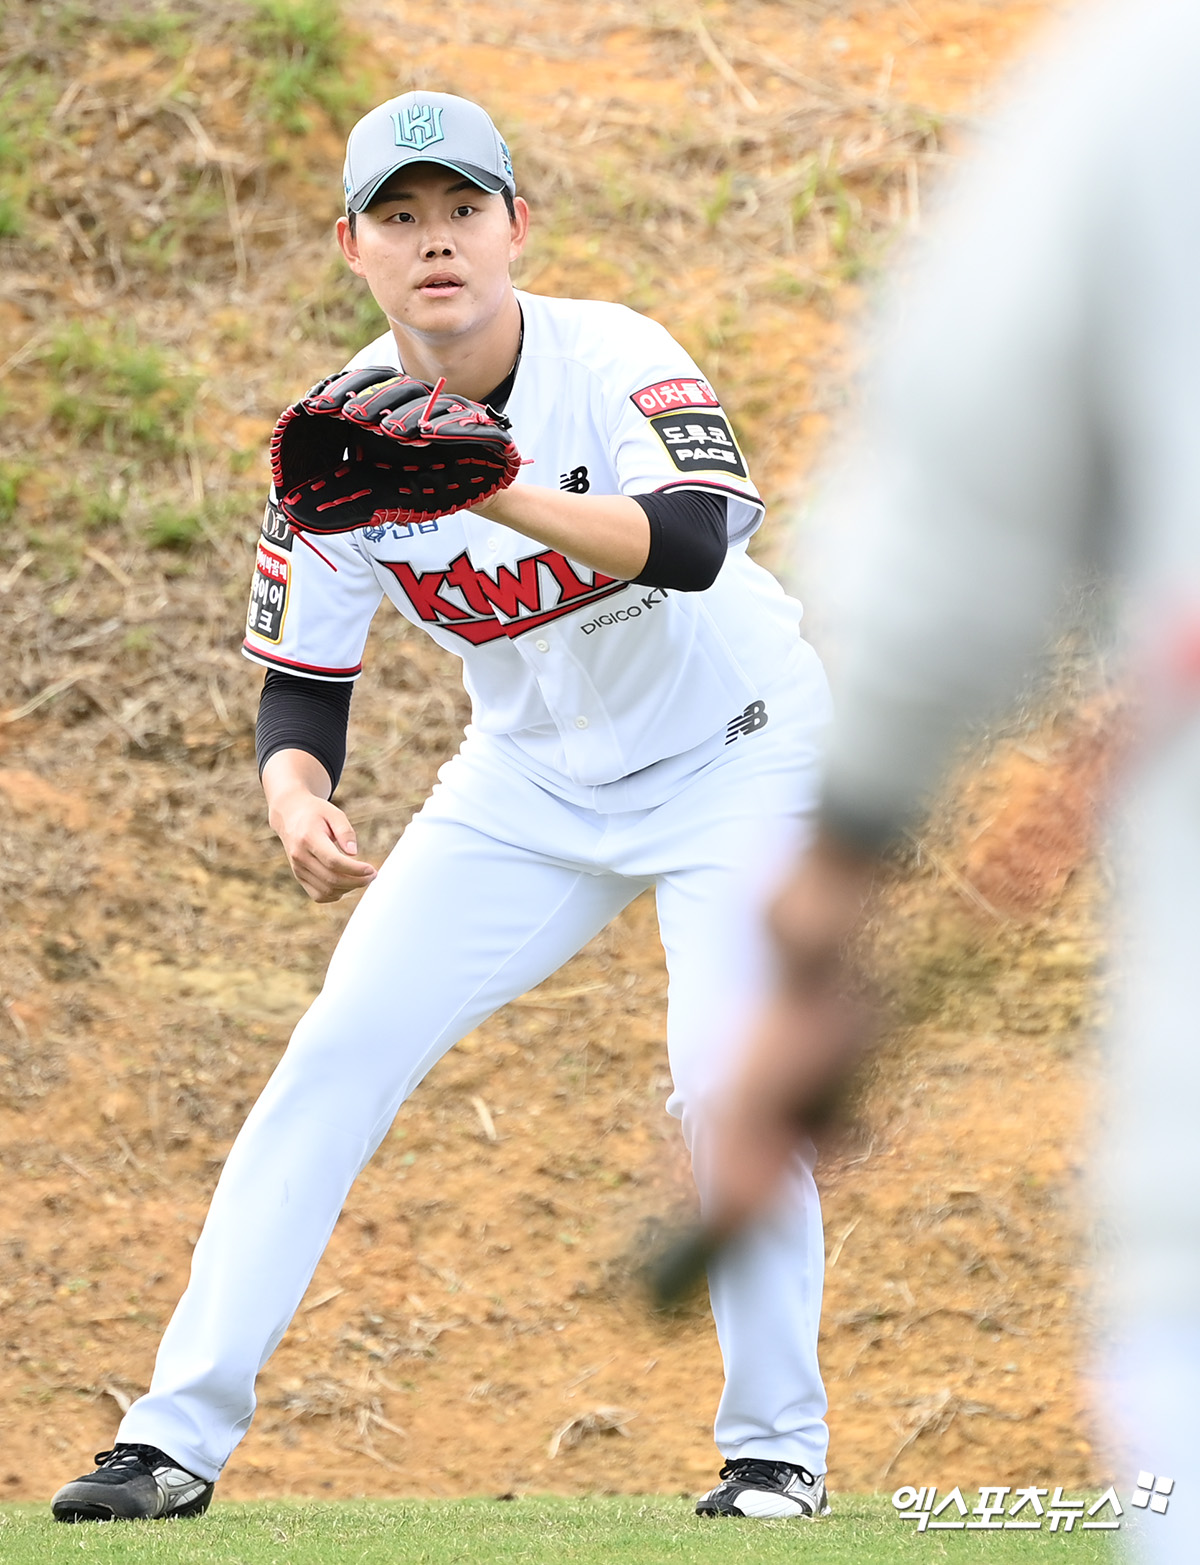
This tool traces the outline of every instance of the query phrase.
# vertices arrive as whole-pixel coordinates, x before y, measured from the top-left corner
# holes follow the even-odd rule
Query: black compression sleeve
[[[655,491],[632,496],[646,513],[650,527],[650,547],[645,567],[634,580],[639,584],[682,591],[703,591],[714,583],[725,560],[728,547],[726,495],[697,490]]]
[[[259,773],[273,754],[284,749],[298,749],[313,755],[326,770],[335,789],[345,763],[349,711],[353,687],[353,681],[319,681],[269,668],[262,688],[256,726],[256,745]]]

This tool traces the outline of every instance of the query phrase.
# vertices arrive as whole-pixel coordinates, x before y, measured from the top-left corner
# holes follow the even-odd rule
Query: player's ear
[[[340,248],[349,267],[356,275],[364,276],[365,272],[359,252],[357,234],[348,217],[342,216],[337,219],[335,227],[335,234]]]
[[[528,235],[530,220],[529,206],[521,196],[514,196],[513,201],[513,215],[510,221],[510,261],[515,261],[523,251]]]

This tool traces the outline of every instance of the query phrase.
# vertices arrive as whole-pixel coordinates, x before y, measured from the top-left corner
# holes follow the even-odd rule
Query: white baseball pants
[[[195,1474],[215,1480],[252,1419],[255,1379],[289,1325],[332,1232],[351,1185],[383,1139],[402,1103],[443,1053],[497,1009],[550,975],[645,888],[654,887],[669,972],[667,1045],[674,1087],[666,1108],[680,1120],[703,1199],[708,1115],[765,987],[766,949],[759,927],[763,901],[793,852],[815,801],[829,697],[816,656],[803,644],[800,661],[766,697],[767,727],[740,736],[658,808],[603,814],[565,801],[536,784],[483,736],[472,733],[365,893],[334,952],[323,989],[303,1019],[229,1154],[193,1259],[190,1283],[163,1337],[150,1391],[129,1409],[117,1438],[158,1446]],[[824,1256],[821,1217],[810,1161],[799,1162],[781,1205],[711,1268],[710,1294],[726,1375],[714,1432],[723,1455],[782,1459],[824,1473],[828,1436],[817,1348]]]

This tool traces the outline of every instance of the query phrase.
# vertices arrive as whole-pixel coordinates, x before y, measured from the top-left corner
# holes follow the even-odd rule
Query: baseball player
[[[1159,1565],[1192,1565],[1200,1550],[1200,1138],[1199,1134],[1200,878],[1200,211],[1188,197],[1200,153],[1200,15],[1193,0],[1129,0],[1082,13],[1012,108],[1002,132],[971,165],[897,317],[903,322],[871,379],[870,416],[828,514],[859,562],[841,593],[838,703],[816,841],[774,904],[785,979],[741,1065],[715,1136],[709,1220],[725,1232],[768,1199],[810,1105],[842,1063],[835,996],[841,944],[857,922],[878,856],[920,809],[964,724],[1010,693],[1053,624],[1063,584],[1084,565],[1102,566],[1124,609],[1143,730],[1124,774],[1116,856],[1120,986],[1109,1038],[1107,1111],[1094,1153],[1105,1259],[1099,1292],[1107,1317],[1100,1382],[1111,1432],[1124,1459],[1138,1558]]]
[[[505,414],[525,463],[516,482],[485,502],[426,523],[379,523],[320,540],[319,552],[290,530],[272,492],[259,545],[244,651],[267,670],[258,725],[260,767],[270,818],[298,880],[317,902],[363,891],[316,998],[237,1139],[220,1178],[184,1295],[162,1340],[150,1391],[131,1407],[96,1471],[63,1487],[52,1503],[60,1520],[197,1515],[255,1411],[254,1381],[293,1317],[354,1180],[429,1067],[498,1008],[546,978],[643,890],[654,887],[670,978],[667,1043],[673,1086],[666,1108],[680,1120],[703,1204],[708,1176],[708,1128],[766,971],[756,911],[808,827],[829,703],[822,669],[798,631],[799,607],[745,551],[764,511],[727,418],[696,365],[661,326],[618,305],[537,296],[513,289],[509,267],[523,249],[529,221],[504,142],[481,107],[451,95],[413,91],[374,108],[349,134],[338,240],[350,269],[367,281],[389,325],[349,366],[410,375]],[[809,1146],[792,1158],[782,1196],[710,1275],[710,1293],[726,1374],[714,1432],[726,1465],[696,1509],[707,1516],[814,1517],[827,1514],[825,1397],[816,1356],[824,1245]],[[383,598],[460,660],[473,711],[462,747],[380,868],[359,857],[352,823],[330,798],[342,771],[349,703],[373,615]]]

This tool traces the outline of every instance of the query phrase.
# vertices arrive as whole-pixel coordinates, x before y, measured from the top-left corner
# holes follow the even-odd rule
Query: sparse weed
[[[215,225],[224,225],[226,221],[226,197],[219,178],[211,168],[183,171],[180,178],[181,189],[173,199],[170,221],[131,229],[126,245],[127,253],[158,275],[170,275],[185,261],[198,236],[207,234]]]
[[[27,180],[31,171],[29,165],[31,154],[40,142],[53,107],[61,94],[61,82],[53,73],[39,68],[35,60],[18,57],[10,63],[6,61],[2,78],[4,90],[0,97],[0,166],[13,170]]]
[[[0,239],[13,238],[18,236],[22,231],[23,227],[22,214],[16,202],[8,194],[0,195]]]
[[[831,258],[830,272],[841,281],[854,281],[872,265],[871,226],[865,219],[862,201],[848,186],[835,162],[835,147],[830,143],[809,160],[807,171],[800,188],[792,198],[789,211],[790,226],[793,231],[808,222],[815,222],[823,229]]]
[[[341,19],[336,5],[325,4],[320,0],[253,0],[250,36],[253,42],[280,53],[304,56],[313,70],[332,70],[342,63],[345,47]]]
[[[189,552],[204,536],[203,519],[198,511],[181,512],[169,507],[161,507],[153,513],[146,529],[146,537],[150,547],[182,554]]]
[[[292,134],[301,134],[311,127],[304,107],[315,104],[336,119],[345,113],[355,94],[343,70],[347,44],[338,7],[315,0],[253,0],[248,37],[259,61],[258,92],[270,117]]]
[[[714,183],[711,198],[705,203],[703,211],[705,222],[709,229],[715,229],[731,204],[734,192],[734,174],[732,169],[726,169],[719,175]]]
[[[817,286],[812,279],[798,274],[794,269],[779,270],[772,278],[767,290],[772,296],[788,301],[804,303],[813,297]]]
[[[21,480],[23,476],[22,471],[12,464],[4,463],[0,465],[0,523],[7,523],[14,517],[18,506]]]
[[[129,331],[97,330],[74,321],[54,337],[39,357],[57,378],[57,389],[50,404],[50,417],[56,427],[112,451],[134,443],[150,454],[170,455],[178,448],[178,427],[196,397],[195,377],[174,374],[156,345],[139,343]]]
[[[124,633],[121,643],[122,650],[129,653],[140,653],[150,650],[154,643],[154,632],[152,627],[148,625],[134,625]]]
[[[168,2],[147,10],[125,9],[108,23],[107,30],[115,40],[134,46],[151,47],[170,56],[178,55],[186,45],[187,35],[184,17],[172,9]]]
[[[84,501],[82,518],[84,527],[89,531],[99,531],[118,523],[123,519],[125,507],[120,500],[105,493],[94,493],[88,495]]]
[[[307,337],[328,343],[340,350],[355,351],[381,332],[385,325],[385,320],[369,289],[339,261],[330,270],[325,286],[299,302],[297,324]]]

